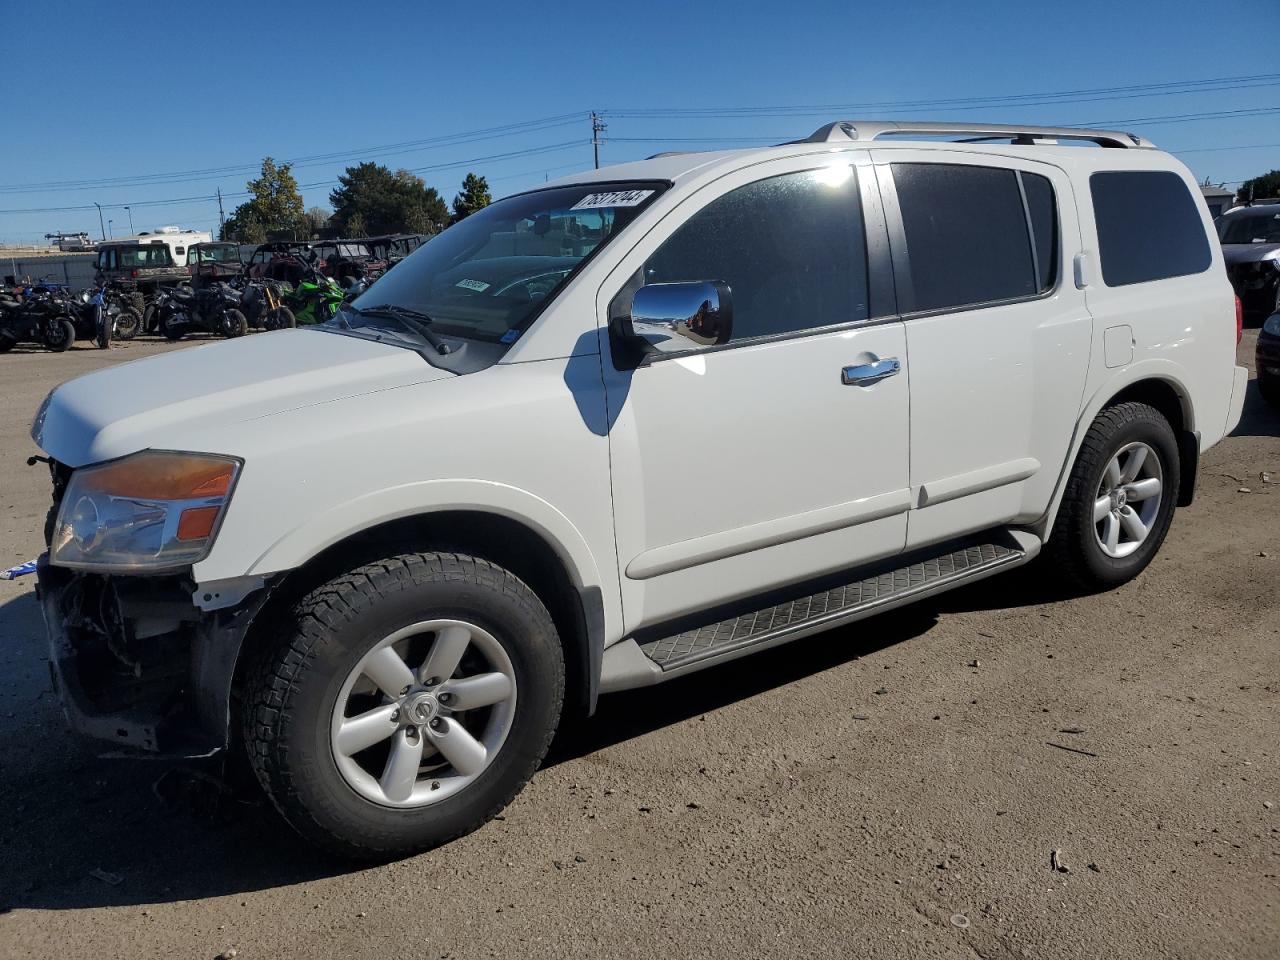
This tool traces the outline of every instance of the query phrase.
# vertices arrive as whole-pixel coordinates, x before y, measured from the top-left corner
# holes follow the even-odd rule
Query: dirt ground
[[[1280,415],[1265,407],[1252,383],[1241,427],[1203,460],[1197,503],[1178,513],[1165,548],[1140,579],[1110,594],[1068,599],[1035,567],[657,688],[603,698],[597,717],[560,737],[546,766],[499,820],[448,847],[390,866],[360,870],[321,859],[250,796],[223,798],[211,782],[179,793],[153,786],[167,767],[143,761],[101,761],[68,734],[49,683],[41,621],[29,579],[0,584],[0,957],[214,957],[234,946],[240,957],[602,957],[1149,958],[1278,958],[1280,950]],[[0,568],[36,556],[49,493],[46,471],[25,466],[30,418],[49,387],[78,373],[173,347],[135,342],[101,353],[82,345],[68,354],[16,353],[0,361]],[[1238,356],[1251,364],[1255,332],[1248,330]]]

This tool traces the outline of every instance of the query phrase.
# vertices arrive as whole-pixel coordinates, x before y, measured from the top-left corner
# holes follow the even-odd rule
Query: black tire
[[[264,326],[269,330],[291,329],[296,328],[297,324],[296,318],[292,311],[287,307],[283,306],[268,314]]]
[[[1272,407],[1280,408],[1280,377],[1260,373],[1257,378],[1260,395]]]
[[[237,309],[229,309],[223,312],[222,329],[223,335],[229,338],[239,337],[248,334],[248,323],[244,314]]]
[[[132,340],[140,331],[143,323],[141,313],[130,307],[122,310],[116,317],[116,336],[121,340]]]
[[[128,308],[132,308],[137,313],[140,318],[146,318],[149,307],[146,298],[143,293],[135,291],[124,296],[128,304]]]
[[[55,336],[45,336],[44,345],[53,352],[64,352],[70,348],[75,341],[76,337],[75,328],[72,322],[68,320],[55,321],[54,328]],[[61,340],[56,336],[57,332],[61,334]]]
[[[457,554],[412,553],[366,564],[313,590],[261,634],[268,639],[247,672],[242,711],[243,735],[249,760],[261,785],[282,815],[300,834],[328,851],[347,858],[381,861],[403,857],[438,845],[478,828],[504,808],[528,781],[546,753],[559,720],[564,694],[564,664],[562,647],[547,609],[526,585],[509,572],[487,561]],[[345,678],[374,644],[402,627],[435,617],[464,619],[495,637],[511,661],[518,693],[511,728],[495,757],[470,785],[434,804],[413,808],[383,806],[362,797],[343,778],[331,751],[330,719]]]
[[[161,332],[159,328],[161,323],[159,312],[154,304],[148,304],[144,306],[142,313],[142,331],[147,334],[153,334]]]
[[[1074,465],[1045,552],[1077,587],[1090,591],[1112,588],[1133,579],[1149,564],[1165,538],[1177,503],[1180,483],[1180,457],[1176,437],[1167,419],[1156,409],[1140,402],[1126,402],[1104,409],[1090,426]],[[1108,555],[1099,543],[1092,510],[1108,464],[1125,445],[1136,442],[1146,443],[1159,457],[1162,478],[1159,507],[1145,539],[1133,553],[1119,558]]]
[[[162,313],[159,319],[159,331],[168,341],[175,342],[183,338],[186,332],[186,324],[173,322],[172,318]]]
[[[112,337],[112,318],[106,314],[104,309],[98,306],[95,321],[95,342],[99,349],[109,349]]]
[[[8,332],[0,333],[0,353],[7,353],[15,346],[18,340]]]

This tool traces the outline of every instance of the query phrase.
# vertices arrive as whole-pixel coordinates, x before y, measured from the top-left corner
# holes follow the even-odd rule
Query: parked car
[[[1262,397],[1272,406],[1280,408],[1280,308],[1277,312],[1268,317],[1259,333],[1256,348],[1256,364],[1258,385]]]
[[[1229,278],[1242,303],[1246,319],[1256,321],[1280,309],[1280,200],[1235,208],[1223,214],[1216,222]]]
[[[60,385],[39,408],[31,435],[51,459],[54,501],[38,575],[57,682],[71,723],[115,751],[130,747],[157,756],[211,754],[238,740],[275,807],[303,835],[341,855],[383,860],[442,843],[492,818],[532,776],[561,721],[580,723],[602,693],[657,684],[1026,564],[1043,551],[1055,562],[1043,575],[1090,590],[1123,584],[1148,567],[1180,506],[1192,502],[1199,458],[1239,422],[1245,390],[1235,301],[1197,184],[1182,163],[1132,134],[1070,128],[836,122],[799,142],[763,149],[663,156],[576,175],[491,204],[442,233],[323,324],[146,359],[146,377],[123,364]]]

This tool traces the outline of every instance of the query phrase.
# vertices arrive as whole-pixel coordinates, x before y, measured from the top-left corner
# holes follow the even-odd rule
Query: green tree
[[[365,162],[348,168],[338,179],[340,185],[332,191],[329,198],[334,210],[331,224],[342,234],[350,236],[402,232],[435,232],[448,218],[448,208],[436,189],[427,186],[422,179],[405,170],[393,172],[381,164]]]
[[[305,210],[304,217],[305,225],[309,235],[319,235],[327,226],[331,218],[331,212],[324,207],[314,206]]]
[[[246,242],[260,243],[274,236],[294,236],[304,228],[303,201],[289,163],[277,165],[272,157],[265,157],[262,163],[260,177],[247,183],[250,199],[236,208],[226,222],[222,231],[223,239],[236,239]]]
[[[1280,197],[1280,170],[1273,170],[1265,174],[1244,182],[1237,193],[1237,199],[1242,202],[1254,198],[1259,199]]]
[[[453,218],[454,222],[462,219],[490,204],[492,200],[490,189],[485,178],[469,172],[464,179],[461,192],[454,197],[453,204]]]

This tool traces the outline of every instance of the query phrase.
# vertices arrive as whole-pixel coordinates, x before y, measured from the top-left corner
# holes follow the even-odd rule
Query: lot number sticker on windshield
[[[619,207],[630,207],[638,205],[654,193],[654,190],[631,190],[599,193],[588,194],[572,206],[572,210]]]
[[[489,288],[490,284],[482,281],[469,279],[463,279],[456,283],[457,287],[463,288],[477,292],[482,292]]]

